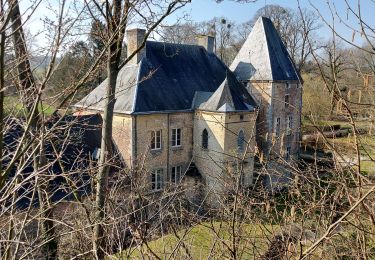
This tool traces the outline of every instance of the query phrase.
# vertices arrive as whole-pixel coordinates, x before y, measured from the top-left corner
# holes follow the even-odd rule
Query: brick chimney
[[[207,35],[197,35],[196,38],[197,45],[203,46],[207,51],[207,52],[212,53],[214,52],[215,38],[215,37]]]
[[[137,28],[133,29],[131,29],[126,31],[127,37],[127,55],[129,56],[135,51],[136,51],[143,41],[145,36],[146,30]],[[146,55],[146,51],[144,47],[129,61],[129,64],[138,64],[142,58]]]

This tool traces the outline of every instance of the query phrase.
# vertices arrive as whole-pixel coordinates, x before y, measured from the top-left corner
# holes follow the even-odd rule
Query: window
[[[291,85],[288,81],[286,84],[286,89],[290,89]]]
[[[275,127],[275,131],[274,131],[276,136],[278,137],[280,134],[280,126],[281,122],[280,118],[276,118]]]
[[[285,108],[288,108],[289,106],[290,99],[289,98],[289,94],[286,94],[285,97]]]
[[[180,166],[174,166],[176,167],[172,167],[171,178],[171,182],[175,184],[178,184],[180,182],[182,174],[182,167]]]
[[[202,133],[202,144],[201,144],[203,149],[208,149],[208,132],[205,128]]]
[[[288,160],[290,159],[291,149],[291,147],[287,147],[286,150],[286,152],[285,159]]]
[[[290,114],[290,116],[288,116],[287,121],[287,135],[290,135],[292,131],[293,122],[293,118]]]
[[[244,115],[242,113],[240,116],[240,121],[243,121],[244,119]]]
[[[245,140],[244,131],[242,130],[240,130],[237,138],[237,147],[239,151],[243,151],[244,150],[244,146]]]
[[[181,129],[179,128],[175,128],[177,129],[172,129],[172,147],[176,147],[181,146]]]
[[[152,172],[151,181],[151,186],[152,190],[158,190],[162,189],[163,185],[163,178],[162,173],[163,175],[163,170],[161,169],[157,169]]]
[[[151,148],[152,150],[161,149],[161,130],[157,130],[159,131],[152,131],[151,134]]]

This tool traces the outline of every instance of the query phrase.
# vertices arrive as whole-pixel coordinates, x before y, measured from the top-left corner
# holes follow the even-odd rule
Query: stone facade
[[[252,182],[252,176],[254,160],[256,112],[233,112],[229,113],[202,111],[198,110],[194,113],[166,113],[143,115],[115,115],[114,122],[113,139],[126,164],[130,168],[142,169],[147,172],[162,169],[162,177],[164,185],[171,181],[172,167],[181,166],[182,173],[186,172],[193,161],[202,175],[207,186],[207,190],[213,189],[215,186],[224,188],[228,181],[226,177],[230,171],[237,168],[240,161],[244,160],[242,181],[244,186],[250,186]],[[152,131],[161,131],[161,149],[151,149]],[[171,145],[172,129],[181,129],[181,145],[175,147]],[[202,132],[205,128],[208,132],[208,149],[202,148]],[[244,146],[242,150],[238,150],[238,134],[242,130],[244,134]]]
[[[230,178],[235,179],[237,177],[230,174],[237,174],[241,171],[242,175],[242,186],[250,186],[252,183],[254,159],[255,139],[255,132],[256,112],[245,112],[225,113],[201,111],[199,110],[195,112],[194,125],[194,146],[193,150],[194,156],[194,161],[197,167],[204,177],[207,191],[212,191],[216,193],[220,193],[233,187],[229,187],[232,183]],[[202,147],[202,134],[205,128],[208,132],[208,145],[207,149]],[[239,149],[238,144],[239,132],[243,130],[245,143],[243,149]],[[237,168],[242,166],[242,171]]]
[[[132,166],[135,166],[143,168],[150,172],[158,169],[162,170],[162,178],[164,184],[171,181],[171,173],[172,167],[181,166],[182,173],[186,172],[192,157],[192,140],[193,118],[193,113],[175,113],[171,114],[166,114],[137,115],[133,118],[136,122],[134,131],[136,132],[135,143],[137,144],[133,147],[136,160]],[[151,145],[152,131],[161,131],[161,149],[151,149]],[[181,129],[181,145],[173,147],[171,144],[172,129]]]
[[[253,95],[260,107],[257,122],[257,142],[262,153],[262,157],[270,159],[280,157],[287,157],[287,148],[290,158],[298,156],[299,150],[299,143],[301,123],[302,95],[302,85],[298,82],[293,81],[275,82],[267,82],[251,81],[247,83],[248,92]]]
[[[133,156],[132,154],[133,148],[133,138],[132,134],[133,122],[133,116],[129,115],[122,115],[116,114],[113,119],[113,136],[114,143],[117,149],[121,154],[124,161],[126,165],[131,165]]]

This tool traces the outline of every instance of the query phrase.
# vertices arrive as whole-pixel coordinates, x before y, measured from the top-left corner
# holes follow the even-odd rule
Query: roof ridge
[[[188,47],[196,47],[202,49],[203,49],[208,53],[206,49],[202,46],[197,44],[179,43],[165,42],[161,41],[146,41],[146,45],[149,42],[151,42],[153,44],[166,44],[175,46]],[[147,56],[147,53],[146,54]]]
[[[224,80],[219,87],[206,102],[202,103],[203,104],[199,107],[204,110],[215,111],[225,111],[223,112],[230,111],[243,110],[247,110],[247,103],[235,90],[235,84],[232,85],[232,80],[236,80],[234,76],[227,74]],[[228,106],[229,110],[221,110],[221,108],[227,108]],[[246,109],[240,109],[241,107]]]
[[[137,102],[138,90],[139,82],[141,67],[143,64],[145,57],[143,57],[138,64],[137,63],[138,69],[137,74],[135,78],[136,79],[135,86],[135,91],[134,93],[132,107],[130,113],[131,113],[135,112],[136,102]]]
[[[269,67],[270,73],[271,71],[272,78],[274,78],[274,74],[273,69],[271,65],[270,46],[269,40],[267,36],[266,30],[264,22],[265,19],[269,19],[267,20],[272,21],[269,18],[262,16],[258,19],[262,21],[262,28],[264,32],[263,37],[265,38],[265,42],[267,47],[267,57],[268,55],[267,63]]]

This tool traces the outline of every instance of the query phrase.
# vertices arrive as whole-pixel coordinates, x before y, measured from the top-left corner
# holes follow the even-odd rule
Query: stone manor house
[[[127,167],[136,168],[141,164],[147,171],[147,184],[150,190],[160,190],[169,185],[178,184],[184,176],[192,172],[201,176],[207,190],[217,190],[225,189],[225,183],[231,171],[235,173],[236,163],[240,160],[243,166],[241,177],[242,185],[249,186],[253,183],[254,159],[256,154],[263,160],[273,161],[281,159],[288,161],[298,156],[301,120],[302,94],[302,83],[293,63],[274,26],[268,18],[260,17],[230,67],[226,66],[214,53],[215,38],[202,35],[197,37],[197,45],[176,44],[152,41],[147,41],[144,48],[120,71],[117,80],[115,111],[113,126],[113,141]],[[106,84],[106,80],[74,106],[78,114],[97,113],[103,111]],[[143,42],[145,31],[140,28],[127,31],[128,52],[132,53]]]

